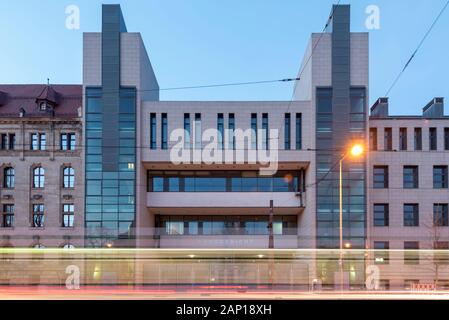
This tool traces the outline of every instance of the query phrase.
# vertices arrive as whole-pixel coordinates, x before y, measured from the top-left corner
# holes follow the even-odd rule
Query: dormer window
[[[51,86],[47,85],[36,99],[37,107],[39,111],[44,112],[52,112],[54,108],[54,107],[58,105],[59,97],[59,96],[54,90]]]
[[[44,101],[39,104],[39,110],[42,111],[51,111],[52,109],[52,105],[48,102]]]

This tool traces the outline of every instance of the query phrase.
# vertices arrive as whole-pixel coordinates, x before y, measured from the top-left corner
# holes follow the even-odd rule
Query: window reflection
[[[304,173],[303,171],[291,172],[279,172],[274,176],[258,176],[258,172],[195,172],[190,172],[186,175],[181,172],[153,172],[149,171],[148,177],[149,191],[156,192],[297,192],[302,190],[302,184]]]
[[[269,216],[234,215],[194,216],[165,215],[156,217],[157,227],[168,235],[268,235],[269,231],[268,224],[269,220]],[[273,235],[293,235],[297,234],[297,215],[290,215],[288,216],[274,216],[273,227]]]

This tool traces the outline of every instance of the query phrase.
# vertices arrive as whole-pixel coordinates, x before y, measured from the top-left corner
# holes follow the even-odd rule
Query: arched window
[[[74,170],[72,167],[65,167],[63,170],[63,188],[74,188],[75,171]]]
[[[75,246],[73,244],[67,243],[69,244],[65,244],[63,247],[63,249],[75,249]]]
[[[3,184],[4,188],[14,188],[15,178],[15,173],[14,168],[10,167],[6,167],[4,170],[4,182]]]
[[[41,167],[37,167],[33,169],[33,188],[44,188],[45,178],[45,170]]]

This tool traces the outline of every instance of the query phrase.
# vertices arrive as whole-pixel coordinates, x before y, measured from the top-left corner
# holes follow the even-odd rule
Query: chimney
[[[444,116],[444,98],[442,97],[437,97],[433,99],[423,108],[423,117],[426,118],[443,118]]]
[[[389,105],[388,99],[387,97],[383,97],[378,99],[370,109],[371,113],[371,117],[378,118],[383,118],[388,117],[389,113],[388,107]]]

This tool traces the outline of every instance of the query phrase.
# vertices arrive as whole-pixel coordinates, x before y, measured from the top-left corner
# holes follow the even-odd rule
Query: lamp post
[[[364,150],[363,146],[360,144],[355,144],[350,148],[349,152],[347,152],[340,158],[339,163],[339,249],[340,247],[339,254],[339,263],[340,285],[340,290],[343,291],[343,191],[343,176],[342,172],[343,162],[349,153],[352,157],[357,157],[363,154]]]

